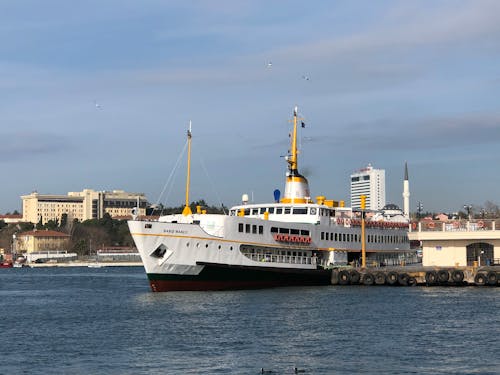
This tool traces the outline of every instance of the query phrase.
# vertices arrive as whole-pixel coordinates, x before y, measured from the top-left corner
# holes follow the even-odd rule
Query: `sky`
[[[483,205],[487,200],[499,204],[500,166],[500,1],[448,1],[230,1],[90,0],[82,2],[25,0],[15,1],[0,0],[0,212],[21,211],[21,196],[36,191],[42,194],[60,194],[87,189],[144,192],[150,202],[173,206],[184,204],[186,171],[186,131],[190,120],[193,131],[190,200],[203,199],[213,205],[238,205],[244,192],[255,202],[272,202],[274,189],[284,190],[286,164],[283,157],[289,148],[290,121],[295,105],[307,127],[299,129],[299,171],[309,179],[311,195],[349,202],[350,175],[368,164],[386,171],[386,201],[402,206],[404,163],[408,162],[412,212],[420,201],[426,211],[456,212],[466,205]]]

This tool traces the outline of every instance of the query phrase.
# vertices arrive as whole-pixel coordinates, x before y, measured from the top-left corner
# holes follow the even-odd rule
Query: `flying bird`
[[[271,68],[272,66],[272,62],[268,62],[267,65],[268,68]]]
[[[96,109],[102,109],[102,107],[98,102],[94,100],[94,102]]]
[[[307,76],[303,75],[302,78],[303,79],[307,81],[308,81],[311,79]]]

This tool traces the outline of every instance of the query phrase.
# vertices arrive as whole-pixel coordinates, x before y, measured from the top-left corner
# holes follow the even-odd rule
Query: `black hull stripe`
[[[252,289],[272,287],[287,286],[330,285],[331,277],[331,272],[323,269],[311,270],[283,268],[235,266],[219,264],[211,264],[203,263],[204,267],[200,274],[196,275],[162,274],[147,274],[152,290],[159,292],[165,291],[198,290],[220,290],[243,289]]]

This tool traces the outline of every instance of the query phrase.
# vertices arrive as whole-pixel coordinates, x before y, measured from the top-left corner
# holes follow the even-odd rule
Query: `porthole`
[[[311,208],[310,211],[310,213],[311,215],[315,215],[316,213],[316,209],[315,208]]]
[[[188,243],[187,241],[186,246],[189,247],[189,242]]]
[[[207,244],[205,246],[207,249],[209,245]]]
[[[218,249],[220,250],[221,249],[221,245],[218,245]]]
[[[232,245],[230,248],[231,252],[233,249]]]
[[[199,248],[200,244],[198,243],[197,242],[196,247]]]

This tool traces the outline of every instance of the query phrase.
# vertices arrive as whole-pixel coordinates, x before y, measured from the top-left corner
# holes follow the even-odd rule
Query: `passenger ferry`
[[[288,165],[283,199],[276,195],[276,202],[264,204],[248,204],[248,197],[244,195],[241,204],[231,208],[228,214],[207,214],[198,207],[196,213],[191,212],[189,205],[190,155],[191,147],[191,127],[188,131],[188,164],[185,207],[182,213],[162,216],[157,220],[140,219],[136,215],[127,223],[143,262],[153,292],[192,290],[219,290],[257,288],[298,285],[330,285],[332,267],[358,261],[363,253],[369,259],[381,254],[388,258],[400,257],[410,250],[407,233],[409,223],[400,211],[377,212],[369,219],[364,216],[365,212],[344,207],[342,203],[319,196],[313,201],[310,196],[308,180],[298,172],[297,131],[297,107],[293,113],[293,127],[290,151],[285,159]]]

